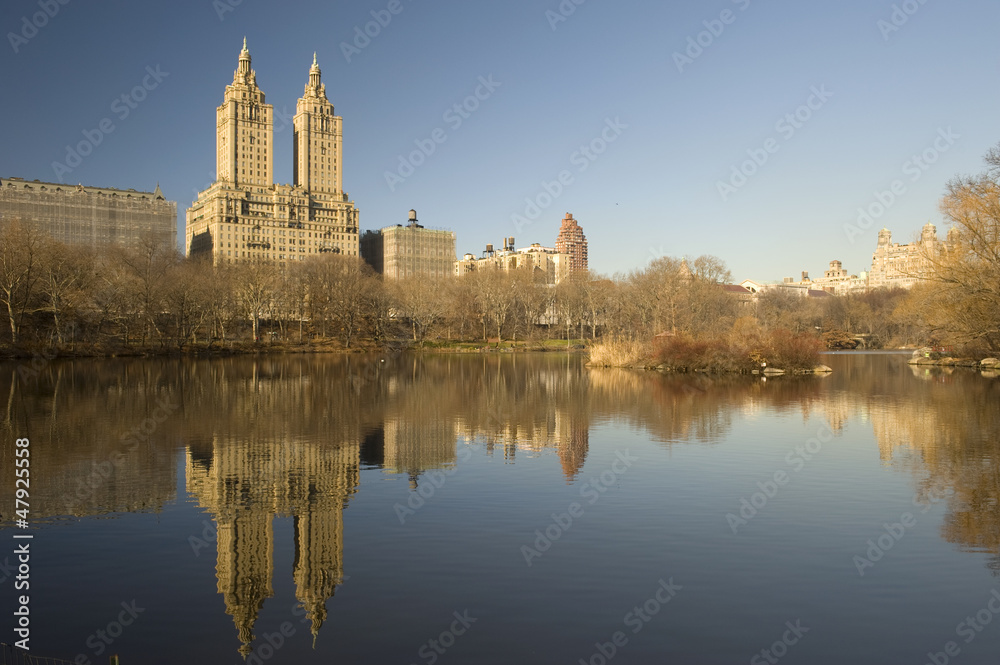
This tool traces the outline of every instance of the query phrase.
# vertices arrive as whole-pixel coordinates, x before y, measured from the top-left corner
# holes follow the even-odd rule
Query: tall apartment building
[[[133,189],[123,190],[32,181],[26,181],[21,178],[9,178],[0,181],[0,223],[16,218],[33,225],[58,241],[68,244],[97,248],[112,245],[127,245],[150,240],[172,250],[176,248],[177,218],[176,202],[166,200],[158,185],[154,192],[140,192]]]
[[[397,279],[414,276],[446,277],[453,274],[456,241],[454,232],[450,231],[426,228],[418,223],[416,210],[410,210],[407,225],[398,224],[375,231],[367,231],[361,240],[362,257],[379,273],[390,279]]]
[[[313,255],[332,253],[359,256],[359,212],[342,188],[342,118],[335,115],[333,104],[328,100],[315,55],[303,96],[298,100],[293,123],[293,184],[275,184],[273,177],[274,138],[273,107],[265,102],[265,94],[258,86],[245,40],[232,83],[226,87],[223,104],[217,108],[217,180],[187,209],[185,249],[190,256],[211,256],[214,263],[254,260],[269,260],[281,265]]]
[[[569,269],[573,271],[588,271],[588,244],[582,228],[569,212],[565,214],[555,245],[555,250],[560,253],[570,255]]]

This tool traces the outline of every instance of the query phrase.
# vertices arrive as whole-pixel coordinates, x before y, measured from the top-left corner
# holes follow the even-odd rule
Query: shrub
[[[794,334],[786,330],[763,332],[755,330],[737,330],[727,336],[697,339],[687,334],[680,334],[658,339],[655,343],[653,356],[656,362],[676,371],[747,372],[760,368],[763,362],[769,367],[793,371],[810,369],[817,364],[822,342],[811,334]]]

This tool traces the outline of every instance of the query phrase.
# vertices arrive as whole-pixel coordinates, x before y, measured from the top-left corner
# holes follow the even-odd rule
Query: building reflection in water
[[[215,361],[136,360],[53,362],[28,384],[9,368],[0,373],[0,391],[7,399],[0,467],[13,467],[13,437],[32,431],[32,514],[40,517],[154,510],[174,499],[176,455],[184,455],[187,492],[216,519],[218,530],[216,571],[218,590],[235,625],[244,655],[250,652],[257,616],[273,591],[275,517],[293,518],[295,594],[317,636],[327,618],[327,605],[344,577],[343,511],[358,488],[360,468],[374,468],[406,478],[413,490],[427,471],[455,466],[458,445],[477,443],[511,463],[524,457],[557,455],[564,482],[575,482],[589,454],[591,427],[605,423],[632,428],[664,446],[719,443],[732,435],[740,420],[776,414],[821,418],[838,434],[860,423],[870,426],[883,461],[914,476],[917,496],[946,506],[942,537],[964,549],[991,553],[1000,572],[1000,381],[967,371],[912,371],[903,357],[854,357],[829,377],[786,377],[766,383],[744,377],[664,376],[653,373],[593,370],[566,356],[407,356],[234,358]],[[79,479],[123,449],[119,437],[144,422],[162,398],[177,404],[177,412],[129,450],[127,460],[89,490],[77,493]],[[8,477],[0,481],[0,519],[10,519],[14,488]]]
[[[322,443],[290,440],[215,440],[205,446],[190,444],[186,458],[187,490],[217,521],[217,562],[218,592],[223,595],[228,614],[232,616],[242,644],[240,651],[244,656],[250,654],[254,625],[265,600],[273,595],[273,518],[283,516],[293,517],[294,551],[293,576],[297,598],[311,624],[312,636],[317,636],[327,616],[326,605],[343,579],[343,510],[359,484],[360,447],[358,442]]]

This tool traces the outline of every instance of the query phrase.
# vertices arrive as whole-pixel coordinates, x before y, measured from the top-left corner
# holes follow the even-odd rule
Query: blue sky
[[[329,97],[344,120],[344,186],[360,209],[362,230],[402,222],[412,207],[426,226],[455,230],[459,255],[515,235],[518,244],[553,244],[564,212],[573,212],[589,237],[591,268],[607,274],[642,267],[655,257],[712,254],[727,262],[736,280],[819,274],[836,258],[853,273],[869,268],[878,229],[886,225],[898,241],[910,241],[929,220],[944,228],[937,204],[950,177],[981,170],[983,152],[1000,141],[998,68],[1000,3],[986,0],[847,0],[835,3],[747,0],[665,2],[650,0],[505,0],[368,0],[269,2],[262,0],[180,0],[165,2],[7,0],[0,9],[0,117],[6,130],[0,144],[0,176],[147,190],[160,187],[182,212],[215,177],[215,115],[246,35],[258,81],[278,115],[274,179],[291,182],[292,131],[279,117],[293,113],[316,50]],[[897,192],[868,228],[844,229],[858,220],[858,208],[878,208],[895,180]],[[67,148],[86,140],[86,132],[101,143],[67,173]],[[127,105],[119,98],[145,83],[144,100]],[[432,155],[411,157],[420,141]],[[400,171],[400,158],[417,167]]]

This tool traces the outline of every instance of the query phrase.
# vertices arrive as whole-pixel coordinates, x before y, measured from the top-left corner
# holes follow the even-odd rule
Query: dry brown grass
[[[588,364],[597,367],[646,367],[652,364],[648,344],[635,340],[620,338],[611,338],[593,344],[590,348],[590,356]]]

